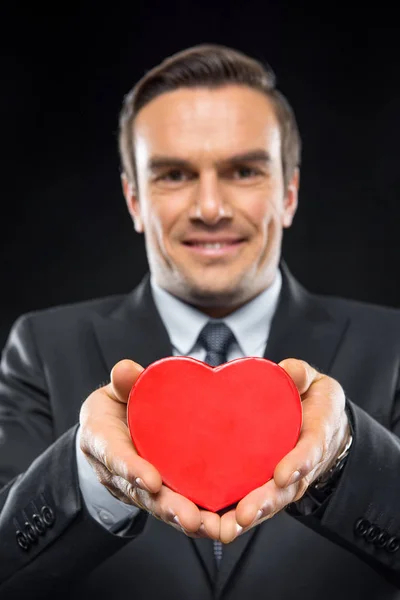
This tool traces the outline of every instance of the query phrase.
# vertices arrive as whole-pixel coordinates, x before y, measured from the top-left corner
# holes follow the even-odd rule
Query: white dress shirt
[[[282,284],[281,274],[279,270],[273,284],[255,298],[228,316],[222,319],[231,329],[237,341],[232,345],[228,354],[228,360],[249,356],[262,357],[265,351],[272,319],[276,309]],[[206,350],[197,343],[197,339],[204,325],[210,320],[208,316],[162,289],[151,279],[151,288],[155,304],[168,333],[175,356],[189,356],[201,360],[205,360]],[[79,428],[76,440],[76,452],[79,482],[84,501],[91,516],[108,530],[116,534],[141,510],[134,506],[126,504],[111,495],[100,482],[79,446]]]

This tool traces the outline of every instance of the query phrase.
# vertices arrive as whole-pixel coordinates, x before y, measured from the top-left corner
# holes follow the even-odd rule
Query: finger
[[[139,500],[146,509],[155,516],[170,524],[174,524],[179,526],[183,529],[185,533],[194,533],[198,531],[202,523],[202,519],[199,508],[191,501],[183,496],[163,485],[157,494],[149,494],[148,492],[138,489],[137,493]]]
[[[262,486],[253,490],[240,501],[236,507],[235,514],[235,518],[238,525],[244,528],[248,527],[256,520],[271,513],[276,503],[275,495],[276,493],[276,486],[272,479]]]
[[[135,505],[157,519],[162,521],[187,534],[197,534],[201,528],[202,522],[199,509],[189,500],[184,497],[179,495],[163,485],[158,494],[153,494],[136,486],[132,485],[121,477],[113,476],[105,487],[116,497],[125,503]],[[205,535],[200,530],[200,535]]]
[[[205,536],[215,540],[219,540],[220,530],[220,517],[218,514],[203,510],[200,510],[200,512],[202,523],[202,530]]]
[[[286,488],[278,488],[272,478],[269,482],[251,492],[237,504],[234,516],[236,523],[237,535],[271,517],[281,510],[295,498],[300,484],[295,484]],[[233,528],[231,525],[231,536],[234,532]]]
[[[220,531],[219,536],[222,543],[227,544],[231,542],[241,533],[242,529],[237,522],[235,512],[235,508],[222,515],[220,523]]]
[[[146,512],[146,507],[142,505],[138,497],[137,492],[138,488],[128,482],[121,477],[105,475],[101,475],[102,472],[100,467],[99,472],[101,473],[99,478],[101,482],[108,490],[112,495],[122,502],[128,505],[133,505]]]
[[[337,444],[343,436],[338,435],[342,427],[345,401],[344,393],[341,387],[331,378],[324,376],[312,384],[303,401],[303,425],[297,444],[277,465],[274,472],[274,479],[277,485],[282,487],[292,484],[304,477],[309,476],[317,469],[323,468],[332,458],[332,452],[335,453]]]
[[[86,422],[86,426],[82,429],[80,443],[82,450],[89,460],[93,459],[101,463],[112,475],[121,477],[131,484],[140,487],[153,493],[157,493],[161,489],[162,481],[160,473],[153,465],[138,455],[131,440],[128,429],[121,420],[110,417],[105,424],[103,420],[95,421],[90,424]]]
[[[304,361],[290,358],[284,360],[279,363],[279,366],[282,367],[291,378],[295,384],[300,395],[303,395],[309,388],[313,382],[318,380],[323,376],[310,365]]]
[[[273,477],[275,482],[278,487],[286,487],[311,474],[321,463],[325,455],[326,441],[322,431],[305,432],[301,433],[299,440],[295,448],[290,452],[279,462],[274,471]]]
[[[131,360],[124,359],[116,364],[113,368],[110,377],[112,382],[105,387],[108,395],[115,400],[120,402],[127,403],[130,392],[133,386],[136,382],[139,376],[144,369],[141,365]]]

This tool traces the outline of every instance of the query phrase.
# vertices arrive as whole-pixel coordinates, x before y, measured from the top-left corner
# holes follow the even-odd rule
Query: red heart
[[[295,445],[299,436],[302,420],[301,400],[293,381],[281,367],[270,361],[260,358],[237,359],[215,368],[189,357],[170,357],[153,363],[142,372],[130,393],[127,410],[129,431],[138,453],[157,468],[167,486],[188,498],[201,507],[215,512],[237,502],[252,490],[267,482],[272,477],[275,466]]]

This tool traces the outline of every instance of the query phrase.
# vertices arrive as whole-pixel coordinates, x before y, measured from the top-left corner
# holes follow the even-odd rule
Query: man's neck
[[[211,307],[198,306],[193,304],[190,305],[196,309],[213,319],[220,319],[226,317],[234,312],[252,300],[257,296],[265,290],[261,290],[255,294],[241,303],[228,307],[223,307],[219,306]]]
[[[261,294],[273,284],[276,278],[276,273],[272,280],[267,285],[256,291],[250,296],[237,303],[226,306],[217,305],[211,306],[200,305],[195,302],[191,302],[180,296],[174,294],[170,291],[164,288],[164,290],[174,296],[179,300],[191,306],[195,309],[213,319],[222,319],[232,314]]]

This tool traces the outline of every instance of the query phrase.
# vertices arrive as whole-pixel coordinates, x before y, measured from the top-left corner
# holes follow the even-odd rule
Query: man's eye
[[[175,169],[161,175],[158,179],[168,181],[179,182],[183,180],[184,172],[178,169]]]
[[[235,173],[239,173],[241,179],[244,178],[248,178],[252,176],[260,174],[258,173],[260,172],[256,169],[248,166],[240,166],[242,167],[238,167],[235,169]]]

